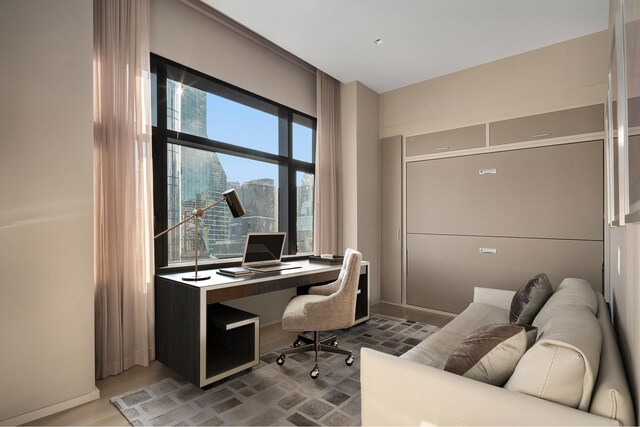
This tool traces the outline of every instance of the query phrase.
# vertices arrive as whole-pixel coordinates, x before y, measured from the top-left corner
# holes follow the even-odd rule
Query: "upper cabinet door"
[[[411,156],[437,154],[464,149],[477,148],[486,146],[486,124],[481,124],[467,127],[426,134],[407,137],[406,142],[406,155]]]
[[[407,233],[421,233],[488,236],[528,237],[568,239],[603,240],[603,148],[602,141],[586,142],[460,157],[412,162],[407,164]]]
[[[511,143],[546,139],[599,132],[604,131],[604,108],[603,103],[591,106],[576,108],[554,112],[494,122],[489,124],[489,145],[499,145]]]

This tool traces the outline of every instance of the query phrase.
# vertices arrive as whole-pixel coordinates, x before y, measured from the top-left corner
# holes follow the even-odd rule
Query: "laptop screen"
[[[255,265],[266,264],[280,261],[282,255],[286,233],[248,233],[243,260],[243,265]]]

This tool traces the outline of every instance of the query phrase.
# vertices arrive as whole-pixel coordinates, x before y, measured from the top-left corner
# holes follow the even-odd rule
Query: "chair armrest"
[[[480,303],[490,305],[507,310],[510,310],[511,302],[516,292],[507,290],[478,287],[474,287],[474,294],[473,303]]]
[[[340,282],[335,281],[328,284],[315,286],[310,287],[308,291],[309,294],[318,295],[328,296],[333,294],[337,292],[340,288]]]
[[[363,347],[361,357],[362,425],[489,425],[620,425],[616,420],[596,415],[527,395],[506,390],[415,362]]]

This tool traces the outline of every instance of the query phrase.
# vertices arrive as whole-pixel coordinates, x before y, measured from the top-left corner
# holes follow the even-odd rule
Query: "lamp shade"
[[[224,192],[223,195],[234,218],[242,217],[245,213],[244,208],[235,190],[236,189],[231,189]]]

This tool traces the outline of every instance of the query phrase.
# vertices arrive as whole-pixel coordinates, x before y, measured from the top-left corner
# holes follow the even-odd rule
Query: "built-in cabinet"
[[[455,313],[460,312],[471,302],[475,285],[516,290],[526,279],[545,271],[556,284],[564,277],[580,277],[588,280],[596,290],[602,291],[603,225],[603,146],[601,141],[586,142],[416,162],[407,164],[407,268],[406,291],[408,304]]]
[[[603,201],[603,147],[601,141],[588,142],[413,162],[407,163],[407,233],[420,233],[601,240],[603,235],[602,205]]]
[[[382,301],[398,304],[402,302],[401,270],[402,264],[402,149],[402,136],[395,136],[380,140],[380,187],[381,191],[380,204],[380,258],[381,262],[380,297]]]
[[[453,313],[460,313],[472,302],[474,286],[516,290],[528,279],[544,271],[556,285],[565,277],[582,277],[601,291],[603,248],[603,241],[500,237],[488,237],[453,235],[407,234],[407,304]]]
[[[458,314],[473,300],[473,287],[480,286],[515,290],[536,273],[545,272],[556,285],[565,277],[584,277],[598,292],[603,290],[604,214],[603,148],[604,110],[601,104],[476,125],[405,138],[405,155],[400,162],[404,170],[398,167],[399,137],[381,139],[381,214],[381,300]],[[404,196],[403,204],[389,197],[400,190]],[[404,233],[398,234],[404,223]]]

